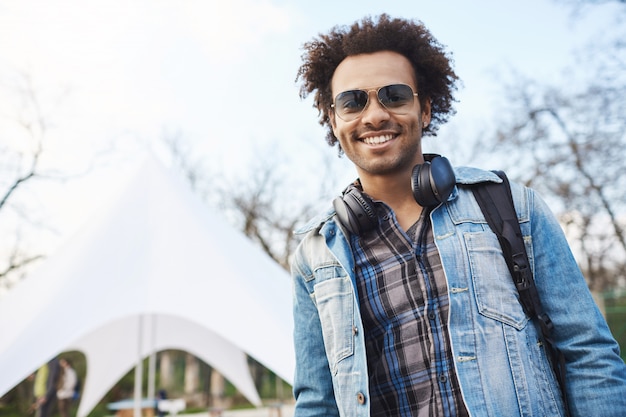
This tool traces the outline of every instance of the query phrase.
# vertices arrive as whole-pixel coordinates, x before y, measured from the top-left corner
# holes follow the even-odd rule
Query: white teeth
[[[389,134],[388,135],[369,137],[364,139],[363,142],[369,145],[380,144],[384,143],[392,139],[393,135]]]

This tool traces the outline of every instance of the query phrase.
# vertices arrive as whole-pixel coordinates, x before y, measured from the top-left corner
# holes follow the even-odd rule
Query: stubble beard
[[[371,158],[355,152],[351,150],[348,153],[344,148],[344,153],[352,162],[356,166],[358,171],[365,172],[369,174],[378,176],[394,174],[405,170],[409,172],[414,168],[418,153],[421,153],[421,136],[418,132],[418,137],[412,140],[407,139],[408,133],[404,130],[399,134],[400,138],[393,140],[403,140],[401,148],[394,153],[389,155],[382,155],[378,157]],[[358,141],[359,134],[355,133],[351,139],[353,141]]]

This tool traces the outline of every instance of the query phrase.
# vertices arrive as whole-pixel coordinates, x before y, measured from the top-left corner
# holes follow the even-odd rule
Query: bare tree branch
[[[625,43],[621,41],[607,43],[605,49],[595,45],[585,50],[585,62],[575,68],[583,71],[568,70],[563,83],[549,86],[519,75],[513,83],[505,86],[506,100],[495,132],[487,139],[509,164],[509,171],[513,177],[540,191],[552,202],[558,204],[557,212],[575,242],[581,265],[592,288],[602,290],[626,283],[623,273],[626,269],[626,202],[623,191],[626,186],[626,109]]]
[[[11,196],[25,183],[29,180],[37,176],[37,170],[39,161],[43,148],[43,139],[46,130],[46,126],[39,102],[33,88],[32,81],[27,75],[23,76],[25,83],[22,93],[25,99],[33,110],[34,115],[31,119],[23,115],[18,121],[19,125],[27,131],[30,138],[33,140],[34,146],[33,152],[30,156],[30,163],[26,171],[20,174],[8,187],[0,201],[0,209],[2,209]]]

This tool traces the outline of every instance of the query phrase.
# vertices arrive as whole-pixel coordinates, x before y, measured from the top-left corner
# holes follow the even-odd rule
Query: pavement
[[[290,404],[282,404],[279,410],[275,407],[269,407],[265,406],[254,409],[234,410],[225,410],[220,414],[215,413],[211,414],[209,412],[189,414],[177,414],[181,417],[198,417],[202,416],[207,417],[293,417],[294,413],[294,406]]]

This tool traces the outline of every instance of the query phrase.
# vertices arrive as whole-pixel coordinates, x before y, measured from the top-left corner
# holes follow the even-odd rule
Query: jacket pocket
[[[348,276],[326,279],[314,286],[315,298],[320,318],[326,352],[332,372],[336,374],[336,366],[340,361],[353,354],[354,344],[352,333],[354,322],[354,294],[352,284]]]
[[[465,234],[465,241],[468,251],[475,297],[479,313],[485,316],[509,325],[519,330],[525,327],[529,319],[526,315],[519,301],[519,295],[507,266],[499,243],[495,234],[490,231]]]

